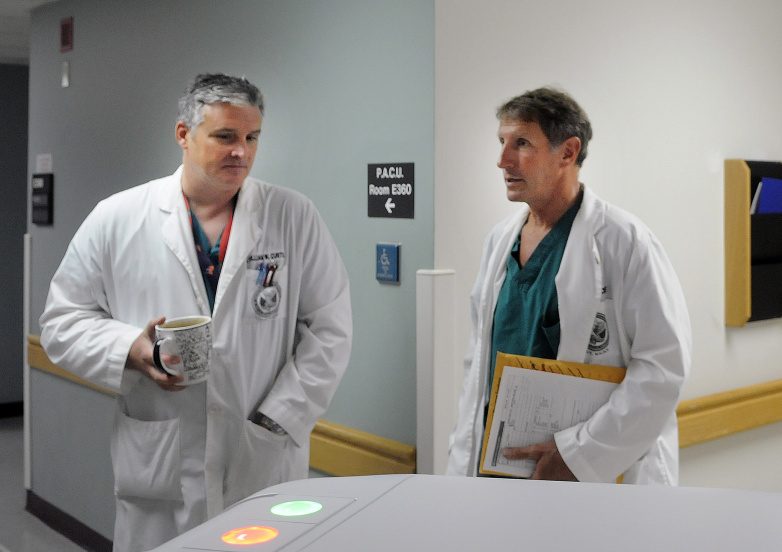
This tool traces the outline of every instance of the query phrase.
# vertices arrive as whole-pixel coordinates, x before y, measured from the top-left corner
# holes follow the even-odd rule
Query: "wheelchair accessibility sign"
[[[400,244],[378,243],[376,246],[376,279],[382,283],[399,283],[399,258]]]

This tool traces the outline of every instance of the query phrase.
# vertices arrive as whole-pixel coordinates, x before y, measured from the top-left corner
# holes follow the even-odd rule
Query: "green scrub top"
[[[219,257],[220,249],[224,228],[214,245],[210,244],[209,240],[202,228],[195,214],[191,213],[192,227],[195,243],[196,251],[210,306],[210,313],[214,310],[215,299],[222,263]]]
[[[572,225],[582,201],[582,192],[575,202],[541,241],[523,267],[519,264],[520,235],[516,240],[506,263],[506,275],[495,307],[492,334],[492,350],[489,374],[489,385],[493,382],[497,352],[553,359],[557,357],[560,339],[560,322],[555,278],[558,272]]]

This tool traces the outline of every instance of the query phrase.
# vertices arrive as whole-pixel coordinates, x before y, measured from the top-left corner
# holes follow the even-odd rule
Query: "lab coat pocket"
[[[245,419],[240,442],[236,453],[230,462],[226,474],[224,503],[227,506],[266,487],[286,481],[287,466],[294,444],[288,435],[277,435],[250,421]]]
[[[179,419],[156,421],[143,421],[132,418],[118,410],[111,442],[111,452],[115,482],[115,494],[120,497],[136,497],[163,500],[182,500]]]

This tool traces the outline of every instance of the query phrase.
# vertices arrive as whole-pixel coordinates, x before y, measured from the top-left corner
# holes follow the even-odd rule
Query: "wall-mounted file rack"
[[[756,161],[730,159],[725,161],[725,216],[725,313],[727,326],[744,326],[747,322],[782,317],[782,213],[750,214],[752,199],[763,177],[782,178],[782,162]]]

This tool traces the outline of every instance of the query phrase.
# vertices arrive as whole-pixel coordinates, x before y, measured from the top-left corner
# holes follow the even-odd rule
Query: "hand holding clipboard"
[[[479,473],[515,477],[531,477],[535,467],[535,460],[509,460],[502,455],[502,449],[509,447],[522,447],[552,440],[556,432],[586,420],[601,406],[606,403],[612,391],[624,378],[627,369],[620,367],[587,364],[498,353],[479,468]]]

